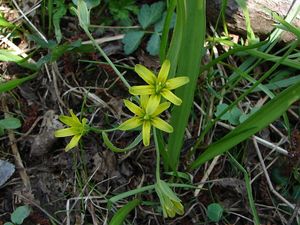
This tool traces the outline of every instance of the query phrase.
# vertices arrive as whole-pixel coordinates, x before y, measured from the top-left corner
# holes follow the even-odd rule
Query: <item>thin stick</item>
[[[14,155],[16,166],[18,170],[20,176],[27,191],[31,192],[31,186],[29,177],[27,174],[25,169],[20,155],[18,149],[16,142],[16,139],[13,131],[9,130],[8,131],[8,135],[11,145],[12,154]],[[4,96],[2,96],[2,105],[4,113],[5,118],[9,118],[10,117],[8,113],[9,111]]]

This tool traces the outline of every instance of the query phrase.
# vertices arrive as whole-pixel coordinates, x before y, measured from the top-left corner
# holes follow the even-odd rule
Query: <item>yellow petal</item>
[[[171,103],[169,102],[165,102],[161,104],[157,107],[156,111],[151,115],[154,117],[156,117],[157,116],[170,107]]]
[[[172,90],[184,85],[189,82],[189,78],[187,77],[178,77],[170,79],[166,82],[166,88],[170,90]]]
[[[127,108],[132,112],[137,115],[140,116],[143,114],[143,110],[139,107],[133,103],[127,100],[124,100],[124,103]]]
[[[73,148],[77,146],[79,141],[81,137],[81,135],[75,135],[71,140],[67,146],[66,146],[65,150],[66,152]]]
[[[148,115],[152,115],[156,110],[159,105],[160,101],[160,97],[161,99],[160,95],[151,95],[148,101],[146,108],[146,114]]]
[[[143,110],[147,110],[146,109],[149,99],[149,95],[141,95],[140,98],[140,104]]]
[[[75,127],[71,127],[71,128],[60,129],[55,131],[54,133],[55,137],[66,137],[75,135],[80,134],[80,130],[79,129]]]
[[[133,129],[141,125],[142,125],[142,123],[141,119],[137,117],[134,117],[130,119],[121,124],[119,127],[120,130],[128,130]]]
[[[143,125],[142,134],[143,138],[143,142],[144,146],[148,146],[150,143],[150,135],[151,125],[150,121],[144,121]]]
[[[74,122],[78,124],[81,124],[78,118],[73,112],[73,110],[69,110],[69,111]]]
[[[165,83],[168,77],[169,72],[170,68],[170,62],[169,60],[165,60],[163,63],[163,64],[159,72],[157,80],[158,82]]]
[[[152,86],[148,85],[143,85],[139,86],[134,86],[129,89],[130,94],[135,95],[150,95],[155,93],[154,88]]]
[[[138,64],[135,67],[135,72],[147,83],[151,85],[154,85],[156,80],[156,76],[148,69],[142,65]]]
[[[164,89],[161,93],[161,94],[164,98],[168,100],[175,105],[179,106],[182,102],[183,101],[179,98],[169,90],[168,89]]]
[[[173,131],[173,127],[166,122],[160,118],[158,117],[156,117],[152,119],[151,122],[153,126],[168,133],[172,133]]]
[[[59,120],[63,123],[69,126],[73,126],[75,125],[76,127],[77,123],[75,122],[74,122],[73,118],[68,116],[62,115],[60,117],[59,115]]]

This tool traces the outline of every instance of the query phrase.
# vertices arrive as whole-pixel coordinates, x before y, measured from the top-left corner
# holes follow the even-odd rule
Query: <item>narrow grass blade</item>
[[[174,128],[174,132],[169,136],[168,145],[168,155],[170,165],[173,170],[176,170],[179,161],[180,153],[183,143],[184,134],[192,106],[195,88],[196,88],[197,80],[199,74],[201,58],[204,52],[204,44],[206,29],[205,0],[188,0],[184,1],[180,0],[177,3],[178,10],[184,10],[184,19],[183,28],[184,26],[182,41],[179,55],[178,68],[177,72],[178,76],[188,76],[190,80],[188,84],[178,89],[175,94],[182,99],[182,105],[178,107],[175,106],[171,115],[171,124]]]
[[[117,211],[109,223],[109,225],[122,225],[128,214],[136,207],[141,203],[141,200],[137,199],[135,199],[131,201],[127,203],[127,204]]]
[[[4,83],[0,83],[0,93],[6,92],[11,90],[15,88],[25,82],[32,79],[37,75],[34,74],[23,78],[12,80]]]
[[[256,133],[264,128],[278,118],[296,101],[300,99],[300,82],[292,86],[287,89],[274,98],[257,112],[250,117],[243,123],[235,129],[229,133],[220,140],[209,146],[207,150],[203,153],[191,164],[190,168],[193,169],[197,168],[204,163],[218,155],[219,155],[229,150],[236,145],[245,140]]]

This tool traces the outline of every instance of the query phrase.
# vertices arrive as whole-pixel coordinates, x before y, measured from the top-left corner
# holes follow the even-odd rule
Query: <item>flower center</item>
[[[165,87],[165,84],[161,82],[157,82],[159,83],[156,83],[155,89],[155,93],[158,94],[160,94],[161,90]]]
[[[151,116],[146,114],[145,114],[143,118],[145,120],[150,120],[151,118]]]

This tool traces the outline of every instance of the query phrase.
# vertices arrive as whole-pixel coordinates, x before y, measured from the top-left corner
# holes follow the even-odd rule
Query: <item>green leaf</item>
[[[130,32],[126,33],[122,41],[123,45],[124,43],[124,48],[125,54],[129,55],[130,54],[134,52],[138,47],[139,46],[144,35],[144,32],[142,31],[132,31],[134,32]]]
[[[123,149],[117,147],[113,145],[111,141],[109,139],[106,133],[107,132],[102,132],[102,137],[105,144],[110,150],[117,153],[121,153],[126,152],[132,149],[140,143],[142,139],[142,134],[139,134],[132,143],[125,148]]]
[[[24,220],[25,219],[30,215],[31,209],[29,206],[25,205],[26,206],[21,206],[17,208],[16,209],[12,214],[11,217],[11,221],[16,224],[22,224]]]
[[[16,26],[12,23],[8,22],[5,18],[1,17],[0,18],[0,27],[11,28],[15,28]]]
[[[8,81],[4,83],[0,83],[0,93],[6,92],[11,90],[22,84],[23,82],[33,79],[35,76],[35,74],[28,76],[23,78],[11,80],[12,81]]]
[[[215,115],[217,118],[220,114],[221,116],[221,113],[227,109],[228,105],[225,103],[221,103],[223,104],[219,104],[217,107],[217,112],[216,110]],[[230,117],[230,112],[228,111],[219,119],[224,120],[228,120]]]
[[[61,43],[60,42],[62,38],[62,35],[60,27],[60,22],[62,17],[66,14],[67,10],[65,3],[64,5],[64,0],[55,0],[56,4],[57,4],[55,9],[54,10],[53,19],[53,23],[54,27],[55,35],[57,42],[57,43]]]
[[[182,103],[180,107],[174,106],[171,115],[171,125],[175,128],[173,133],[169,134],[168,145],[168,162],[173,170],[176,172],[179,161],[180,154],[182,147],[186,129],[193,105],[194,94],[197,86],[197,81],[199,74],[201,59],[205,51],[204,47],[206,26],[205,5],[205,1],[191,0],[184,1],[177,1],[177,6],[176,11],[177,15],[175,29],[174,27],[173,35],[167,56],[171,63],[169,78],[173,78],[176,73],[179,76],[188,76],[190,80],[189,83],[175,90],[175,94],[182,99]]]
[[[14,224],[10,222],[6,222],[6,223],[3,224],[5,225],[14,225]]]
[[[220,204],[217,203],[213,203],[209,205],[207,209],[207,215],[210,220],[214,222],[219,222],[221,220],[223,213],[224,209],[223,208]]]
[[[0,61],[9,62],[17,62],[23,60],[23,58],[15,54],[15,52],[13,51],[0,49]]]
[[[150,6],[148,4],[144,4],[141,8],[138,14],[138,20],[141,25],[143,29],[145,29],[150,25],[156,23],[161,17],[165,8],[165,3],[161,1],[154,3]]]
[[[164,27],[165,22],[167,14],[167,12],[164,12],[162,17],[161,20],[158,21],[154,26],[154,31],[158,33],[162,32]],[[174,13],[171,18],[169,28],[170,29],[174,28],[174,27],[176,20],[176,14]]]
[[[147,44],[147,48],[146,48],[150,55],[155,56],[159,54],[160,44],[160,37],[158,33],[153,33],[150,38]]]
[[[19,119],[11,117],[12,118],[7,118],[0,120],[0,127],[4,128],[5,129],[16,129],[20,127],[21,127],[21,123]]]
[[[288,88],[284,91],[271,100],[264,106],[250,117],[248,119],[218,141],[209,146],[207,150],[203,153],[191,164],[191,168],[193,169],[197,168],[204,163],[218,155],[219,155],[229,150],[236,145],[253,135],[267,126],[279,117],[296,101],[300,99],[300,84],[299,82],[294,85]]]
[[[77,9],[77,14],[79,21],[80,26],[85,30],[86,28],[87,30],[90,25],[90,10],[87,5],[87,3],[83,0],[78,0]]]
[[[115,214],[111,220],[109,224],[110,225],[122,225],[128,214],[136,207],[141,203],[141,200],[137,199],[135,199],[129,202],[115,213]]]
[[[84,1],[86,4],[88,9],[91,9],[99,5],[100,4],[100,0],[84,0]],[[78,6],[78,0],[72,0],[73,3],[77,6]]]

